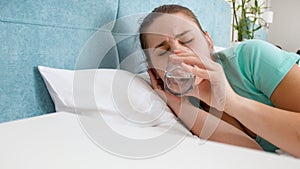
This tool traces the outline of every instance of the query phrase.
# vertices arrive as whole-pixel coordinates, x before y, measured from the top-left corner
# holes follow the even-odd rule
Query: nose
[[[170,44],[170,49],[173,54],[174,50],[178,50],[180,48],[180,44],[177,42],[179,41],[173,40],[172,41]]]
[[[186,49],[186,46],[182,44],[181,44],[179,40],[174,39],[174,40],[171,41],[170,46],[170,50],[173,54],[175,49],[176,50],[179,51],[177,50],[182,51],[185,47]]]

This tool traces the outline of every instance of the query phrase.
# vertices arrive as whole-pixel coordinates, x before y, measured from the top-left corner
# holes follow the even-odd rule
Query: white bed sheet
[[[45,115],[27,119],[4,123],[0,124],[0,131],[1,135],[0,144],[0,169],[8,169],[28,168],[32,169],[49,168],[70,168],[75,169],[82,168],[86,169],[99,168],[152,168],[150,169],[159,168],[230,168],[270,168],[274,169],[279,168],[300,168],[300,160],[288,157],[283,157],[273,154],[223,144],[209,141],[204,144],[199,144],[199,140],[195,137],[189,135],[177,146],[162,155],[152,158],[137,160],[119,157],[105,151],[95,144],[85,133],[76,114],[65,112],[59,112],[51,114]],[[143,135],[143,132],[138,133]]]

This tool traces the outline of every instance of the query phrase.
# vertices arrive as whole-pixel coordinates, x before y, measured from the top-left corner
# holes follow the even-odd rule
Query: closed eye
[[[165,50],[163,50],[163,52],[158,55],[161,56],[165,55],[168,51],[169,49]]]
[[[185,41],[180,42],[183,44],[187,44],[193,41],[193,37],[192,39]]]

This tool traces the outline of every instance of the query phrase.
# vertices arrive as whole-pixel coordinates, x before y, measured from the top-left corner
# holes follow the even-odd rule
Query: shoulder
[[[274,51],[277,51],[277,53],[280,49],[273,45],[267,42],[260,40],[246,40],[248,41],[239,42],[230,47],[215,54],[223,59],[225,58],[230,59],[246,59],[250,57],[259,57],[262,51],[264,54],[271,53]]]
[[[277,53],[277,54],[281,53],[281,50],[274,45],[269,43],[265,41],[259,40],[248,40],[244,42],[243,42],[238,45],[237,45],[235,50],[237,54],[241,54],[249,56],[249,55],[252,56],[258,57],[261,56],[265,56],[265,55]]]
[[[291,64],[295,64],[299,58],[299,55],[289,52],[280,49],[274,45],[265,41],[259,40],[248,40],[237,44],[227,49],[217,53],[217,55],[220,59],[222,63],[227,63],[233,64],[243,69],[247,69],[252,73],[259,68],[266,69],[264,68],[272,67],[275,69],[282,66],[287,64],[289,68]]]
[[[299,59],[299,55],[289,52],[280,49],[274,45],[264,41],[258,40],[249,40],[240,44],[239,44],[236,50],[241,68],[244,69],[253,80],[253,84],[261,91],[270,98],[271,95],[277,86],[280,82],[295,64]]]
[[[243,42],[238,45],[235,50],[236,55],[238,56],[239,60],[243,61],[246,64],[252,63],[257,65],[264,66],[268,65],[269,66],[273,65],[274,67],[278,67],[285,63],[289,61],[293,64],[299,59],[299,55],[297,55],[294,53],[288,52],[280,49],[274,45],[265,41],[259,40],[249,40],[244,42]]]
[[[249,48],[254,47],[260,47],[261,45],[266,46],[272,45],[272,46],[277,48],[277,47],[265,41],[256,39],[251,39],[253,40],[247,40],[240,43],[239,46],[242,46],[247,48],[251,47]]]

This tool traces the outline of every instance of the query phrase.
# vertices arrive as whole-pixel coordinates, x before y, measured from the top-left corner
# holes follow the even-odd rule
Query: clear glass
[[[165,80],[164,86],[165,90],[172,94],[173,94],[180,97],[183,96],[193,89],[194,85],[195,76],[190,73],[182,68],[180,65],[180,63],[173,63],[169,58],[168,64],[166,69],[165,78],[164,76]]]

